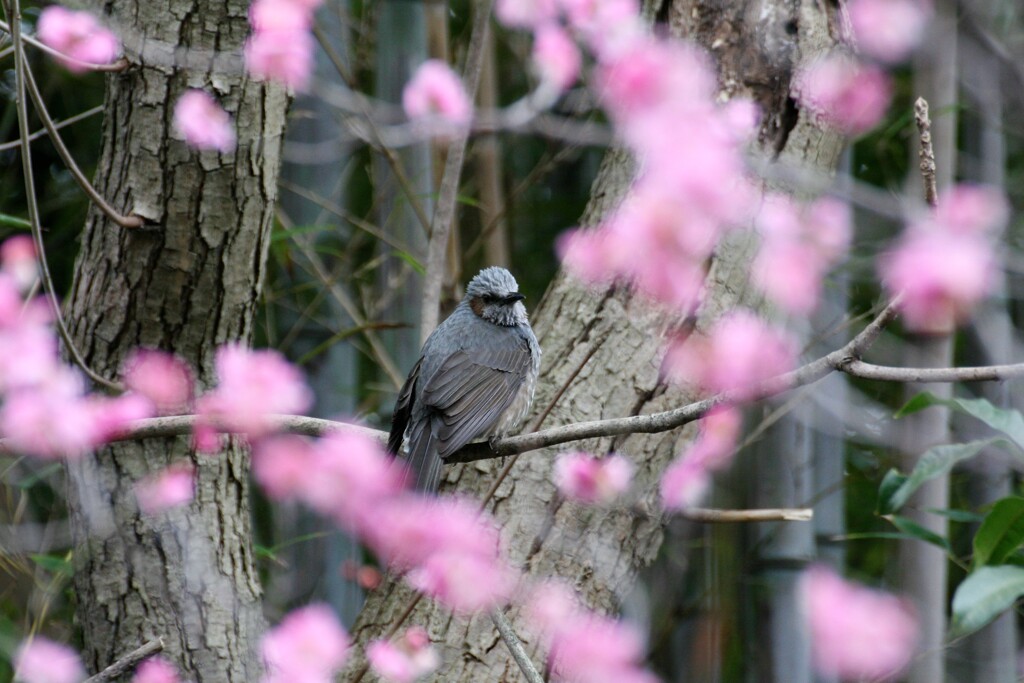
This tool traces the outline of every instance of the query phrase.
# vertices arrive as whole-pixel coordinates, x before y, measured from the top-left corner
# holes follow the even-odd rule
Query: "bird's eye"
[[[497,297],[492,294],[486,294],[481,297],[486,304],[491,304],[497,301]]]

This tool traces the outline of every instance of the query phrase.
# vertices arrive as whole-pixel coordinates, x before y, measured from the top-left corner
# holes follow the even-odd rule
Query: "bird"
[[[430,493],[436,492],[440,483],[443,461],[469,442],[481,438],[495,439],[509,434],[525,416],[532,402],[540,365],[541,349],[529,323],[523,296],[513,275],[504,268],[493,266],[482,269],[468,284],[464,296],[451,315],[433,331],[423,345],[420,357],[400,390],[393,414],[387,449],[392,455],[405,457],[409,482],[414,490]]]

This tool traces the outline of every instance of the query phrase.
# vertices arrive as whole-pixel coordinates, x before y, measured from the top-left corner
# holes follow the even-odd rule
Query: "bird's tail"
[[[407,482],[414,490],[427,493],[433,493],[437,491],[441,478],[443,462],[437,451],[437,440],[433,433],[429,420],[423,420],[409,435],[406,455],[408,462]]]

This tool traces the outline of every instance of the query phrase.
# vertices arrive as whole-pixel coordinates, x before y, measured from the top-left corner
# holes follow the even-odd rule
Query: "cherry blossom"
[[[534,28],[554,22],[558,9],[555,0],[496,0],[494,7],[494,12],[497,19],[503,24],[510,27],[519,27]]]
[[[432,647],[426,630],[421,627],[413,627],[408,629],[399,637],[393,641],[377,640],[370,643],[367,647],[367,658],[375,672],[383,679],[392,683],[410,683],[436,670],[440,665],[441,661],[436,649]]]
[[[188,365],[175,355],[151,349],[137,349],[129,356],[124,365],[124,379],[126,387],[150,400],[159,414],[170,414],[183,410],[191,400],[193,389],[193,377]]]
[[[311,487],[311,480],[321,475],[314,468],[315,457],[313,444],[305,437],[294,435],[278,435],[259,440],[253,447],[252,460],[252,468],[253,476],[268,496],[277,500],[292,500],[300,497]]]
[[[429,60],[421,64],[403,91],[402,101],[406,114],[414,121],[436,116],[460,126],[468,125],[472,116],[472,107],[461,80],[448,65],[439,60]]]
[[[173,465],[158,473],[141,480],[135,486],[135,493],[140,509],[144,514],[153,515],[168,509],[186,504],[191,501],[194,495],[195,481],[195,468],[190,462]]]
[[[1005,196],[994,188],[967,184],[955,186],[942,194],[939,199],[932,219],[942,228],[956,234],[992,235],[1004,229],[1009,217],[1009,208]]]
[[[314,64],[314,47],[313,38],[307,29],[294,30],[260,30],[255,32],[246,43],[244,53],[246,68],[254,77],[277,82],[298,92],[307,91],[311,80]]]
[[[36,249],[32,238],[27,235],[15,235],[4,240],[0,247],[0,269],[11,278],[21,292],[25,292],[34,284],[38,277],[38,266]]]
[[[559,25],[547,24],[538,29],[535,35],[532,57],[535,66],[542,80],[551,84],[560,91],[569,88],[579,77],[582,61],[579,50],[572,38]]]
[[[634,468],[630,460],[618,455],[596,458],[586,453],[573,453],[560,456],[554,467],[554,480],[563,496],[586,503],[609,503],[627,490],[631,481]]]
[[[180,681],[176,667],[166,660],[160,657],[152,657],[142,662],[136,669],[131,683],[178,683]]]
[[[887,680],[896,676],[907,666],[913,654],[918,635],[917,620],[909,604],[892,595],[868,589],[846,581],[825,566],[815,566],[806,571],[801,580],[802,603],[810,634],[816,667],[822,674],[849,680]]]
[[[24,683],[80,683],[86,676],[84,668],[77,653],[68,646],[54,642],[40,636],[36,636],[20,645],[14,658],[15,680]]]
[[[119,41],[113,33],[102,26],[92,14],[82,11],[73,11],[57,5],[45,8],[40,14],[37,26],[37,36],[46,45],[66,55],[68,59],[58,58],[59,62],[69,70],[78,73],[88,71],[91,65],[111,64],[116,58],[119,50]]]
[[[215,149],[225,153],[231,151],[235,145],[235,133],[229,116],[213,97],[204,91],[192,89],[185,92],[174,106],[174,124],[178,132],[190,146],[200,149]]]
[[[494,607],[509,599],[517,583],[517,575],[512,569],[495,558],[472,553],[454,552],[444,548],[430,555],[425,561],[409,572],[407,580],[411,586],[437,600],[454,611],[466,614]]]
[[[851,0],[848,11],[859,49],[870,56],[889,62],[899,62],[906,58],[922,39],[932,12],[930,0]]]
[[[262,639],[261,648],[268,671],[263,683],[330,683],[334,675],[343,665],[347,657],[350,644],[349,637],[330,608],[325,604],[314,604],[290,612],[279,625],[269,631]]]
[[[800,103],[826,122],[848,135],[859,135],[873,128],[883,117],[888,107],[892,88],[890,79],[880,68],[860,63],[848,56],[837,54],[816,61],[797,75],[796,88]]]
[[[249,12],[250,23],[256,32],[267,31],[276,31],[287,32],[297,30],[307,30],[311,28],[313,20],[313,8],[306,3],[293,0],[255,0],[250,7]]]
[[[660,490],[663,506],[668,510],[683,510],[696,507],[700,504],[710,487],[711,483],[711,477],[707,467],[697,459],[683,456],[672,462],[662,476]]]

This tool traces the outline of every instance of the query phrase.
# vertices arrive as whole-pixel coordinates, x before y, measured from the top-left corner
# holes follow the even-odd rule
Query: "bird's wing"
[[[478,348],[462,349],[450,355],[427,381],[422,394],[423,404],[433,413],[432,430],[437,441],[437,452],[443,458],[453,453],[474,438],[490,429],[513,402],[533,362],[527,342],[517,335],[508,335],[508,340],[493,348]]]
[[[422,357],[412,369],[400,392],[394,409],[388,443],[388,452],[394,455],[398,455],[401,449],[405,432],[411,416],[414,402],[413,398],[422,362]]]

